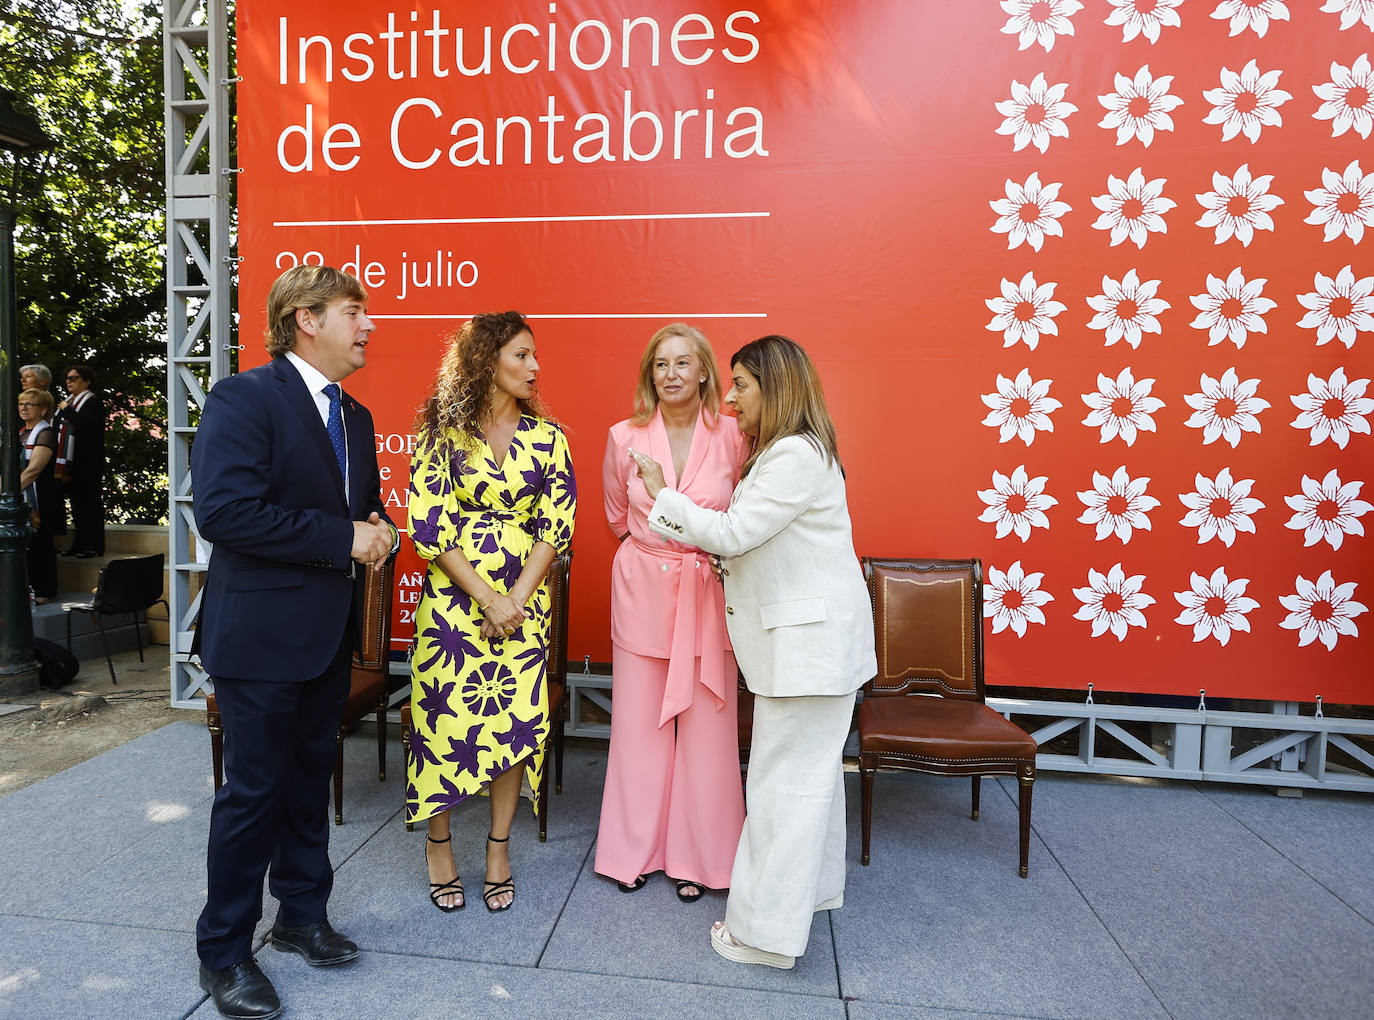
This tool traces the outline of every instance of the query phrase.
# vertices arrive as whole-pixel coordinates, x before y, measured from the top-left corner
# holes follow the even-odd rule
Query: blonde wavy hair
[[[715,353],[707,338],[699,329],[681,322],[675,322],[661,328],[651,338],[642,356],[634,398],[634,409],[631,421],[636,426],[646,425],[652,418],[660,401],[653,379],[653,368],[658,345],[666,339],[677,337],[687,340],[706,377],[699,385],[699,398],[706,406],[708,423],[713,427],[719,415],[722,389]]]
[[[481,420],[491,408],[496,368],[501,349],[523,331],[534,334],[525,317],[517,311],[477,314],[451,339],[438,367],[433,392],[420,409],[416,422],[417,443],[424,447],[447,447],[452,432],[457,432],[468,445],[481,431]],[[516,399],[522,413],[551,420],[537,394],[530,399]]]

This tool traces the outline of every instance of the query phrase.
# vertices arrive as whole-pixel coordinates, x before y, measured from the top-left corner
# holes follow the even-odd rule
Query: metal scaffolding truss
[[[190,446],[210,386],[230,372],[233,326],[231,311],[234,269],[230,256],[231,198],[229,131],[227,0],[171,0],[164,7],[163,36],[165,65],[166,237],[168,333],[169,498],[171,701],[175,707],[203,707],[208,678],[191,656],[192,625],[199,607],[199,580],[206,567],[196,536],[191,501]]]
[[[192,627],[199,606],[199,581],[208,551],[196,541],[189,452],[199,414],[211,385],[230,373],[235,340],[232,310],[236,265],[230,254],[233,221],[229,104],[227,0],[171,0],[164,8],[168,301],[169,518],[171,562],[171,702],[176,707],[203,707],[210,680],[190,654]],[[1316,714],[1303,715],[1295,703],[1274,703],[1271,711],[1211,711],[1201,697],[1197,709],[1095,704],[1090,690],[1085,703],[989,697],[988,705],[1027,728],[1041,746],[1039,768],[1059,771],[1374,792],[1374,721],[1324,716],[1318,704]],[[611,677],[584,664],[569,671],[570,735],[604,739],[610,730],[593,710],[612,711]],[[393,671],[406,672],[406,664],[393,664]]]

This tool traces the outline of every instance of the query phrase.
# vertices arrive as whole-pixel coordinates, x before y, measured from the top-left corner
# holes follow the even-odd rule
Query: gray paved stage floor
[[[1349,1017],[1370,1015],[1374,977],[1374,801],[1355,795],[1314,794],[1285,800],[1263,790],[1044,776],[1036,784],[1029,881],[1016,878],[1014,790],[987,782],[980,822],[967,819],[967,782],[906,775],[879,776],[872,866],[858,866],[857,782],[850,789],[850,869],[844,909],[817,915],[808,952],[792,973],[730,964],[709,950],[707,926],[723,914],[724,895],[684,907],[661,876],[635,895],[623,895],[591,869],[605,753],[571,748],[563,795],[553,801],[548,843],[537,843],[532,817],[522,811],[511,842],[518,901],[511,913],[488,915],[475,895],[462,913],[440,914],[425,899],[422,832],[406,833],[400,819],[399,747],[393,740],[390,780],[375,782],[375,743],[362,734],[347,741],[346,824],[332,832],[337,877],[330,917],[366,949],[356,965],[314,972],[299,958],[262,948],[257,955],[294,1017],[816,1017],[867,1020],[973,1017]],[[197,985],[192,930],[204,893],[203,854],[212,789],[207,734],[198,724],[177,722],[0,800],[0,1016],[26,1017],[216,1017]],[[455,820],[455,851],[470,891],[479,888],[485,802],[461,810]]]

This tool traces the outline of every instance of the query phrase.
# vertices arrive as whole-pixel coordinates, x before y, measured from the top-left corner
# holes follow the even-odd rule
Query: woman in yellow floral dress
[[[441,360],[435,390],[419,414],[409,493],[410,533],[419,555],[430,562],[416,611],[406,816],[411,823],[428,819],[427,859],[432,903],[445,912],[461,909],[466,900],[450,847],[450,809],[470,796],[487,789],[491,814],[483,898],[489,911],[506,911],[515,900],[507,844],[525,769],[537,798],[548,728],[545,682],[550,610],[545,575],[556,554],[569,549],[573,528],[577,486],[563,430],[545,415],[536,392],[538,369],[532,332],[521,314],[508,312],[478,315],[464,326]]]

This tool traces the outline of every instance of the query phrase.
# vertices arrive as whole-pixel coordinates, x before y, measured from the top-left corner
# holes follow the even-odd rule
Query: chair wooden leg
[[[868,866],[870,859],[870,845],[872,810],[873,789],[875,769],[865,769],[861,767],[861,812],[862,824],[861,865]]]
[[[343,731],[341,727],[336,737],[336,753],[333,782],[334,791],[335,825],[343,825]]]
[[[223,732],[222,719],[219,711],[207,711],[207,726],[210,732],[214,781],[214,788],[217,792],[221,788],[223,781]]]
[[[980,808],[981,776],[972,776],[972,796],[971,819],[977,821],[980,816]]]
[[[409,775],[410,755],[410,747],[409,738],[411,723],[410,705],[406,703],[401,706],[401,733],[403,768],[403,778],[401,784],[403,796],[403,819],[406,815],[404,804]],[[405,829],[409,832],[414,831],[414,824],[409,821],[405,821]]]
[[[384,691],[378,707],[376,718],[378,759],[379,767],[379,781],[386,782],[386,719],[387,697]]]
[[[1019,875],[1023,878],[1028,878],[1028,859],[1032,794],[1032,788],[1035,777],[1035,765],[1023,765],[1019,777]]]
[[[554,725],[555,773],[555,790],[557,794],[561,795],[563,787],[563,763],[564,741],[564,723],[561,717]]]
[[[538,839],[541,844],[547,841],[547,835],[548,804],[550,789],[550,764],[547,758],[547,745],[544,769],[540,775],[539,790],[539,804],[537,813]]]

